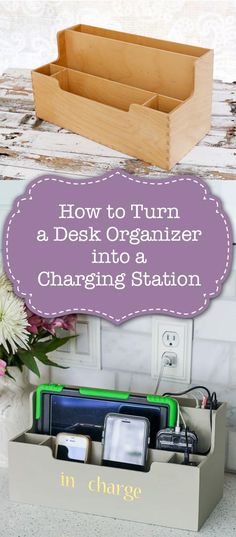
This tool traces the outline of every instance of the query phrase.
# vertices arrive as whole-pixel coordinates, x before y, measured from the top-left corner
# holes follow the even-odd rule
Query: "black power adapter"
[[[166,428],[158,431],[156,438],[156,448],[158,449],[177,452],[188,453],[186,454],[193,453],[197,453],[198,438],[195,432],[183,429],[178,432],[176,432],[174,428]]]

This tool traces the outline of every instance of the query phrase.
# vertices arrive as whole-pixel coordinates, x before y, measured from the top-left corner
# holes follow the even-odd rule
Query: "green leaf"
[[[39,377],[40,377],[40,374],[38,366],[34,357],[34,356],[33,352],[28,350],[26,351],[18,349],[18,354],[21,360],[26,367],[27,367],[34,373]]]
[[[23,369],[23,365],[21,359],[20,361],[20,357],[19,359],[14,361],[17,362],[15,364],[20,370],[22,373]]]
[[[44,350],[46,354],[55,350],[66,344],[70,339],[77,337],[77,335],[70,335],[72,336],[68,336],[61,338],[54,337],[50,342],[45,342],[45,345]]]
[[[18,354],[14,354],[10,362],[9,364],[8,362],[8,367],[16,366],[17,367],[22,371],[23,369],[23,364],[21,359],[19,355]]]
[[[50,338],[51,340],[51,335],[47,330],[43,328],[39,328],[37,337],[39,341],[43,339]]]
[[[38,342],[34,344],[31,349],[35,356],[37,353],[41,353],[46,354],[46,349],[49,342]]]
[[[55,362],[50,360],[47,356],[47,355],[41,352],[37,352],[37,355],[35,352],[35,357],[42,363],[45,365],[56,367],[64,369],[68,369],[68,366],[63,366]]]

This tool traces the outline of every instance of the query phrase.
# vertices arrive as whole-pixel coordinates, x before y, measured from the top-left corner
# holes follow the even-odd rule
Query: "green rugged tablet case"
[[[147,401],[147,403],[168,406],[168,427],[173,427],[176,425],[177,415],[177,404],[176,400],[169,397],[165,397],[156,395],[133,394],[128,392],[124,392],[112,390],[99,389],[83,387],[79,388],[72,388],[78,390],[80,396],[101,398],[106,399],[125,401],[128,401],[130,397],[134,397],[141,398]],[[41,415],[42,405],[42,395],[44,392],[57,393],[61,393],[65,389],[69,389],[71,388],[61,384],[42,384],[37,387],[36,392],[35,415],[36,420],[40,419]]]

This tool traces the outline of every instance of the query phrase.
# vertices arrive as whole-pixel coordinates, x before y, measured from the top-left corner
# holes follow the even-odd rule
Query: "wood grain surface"
[[[130,173],[134,173],[146,176],[163,178],[167,174],[195,174],[206,179],[232,180],[236,178],[236,84],[223,83],[219,81],[214,81],[212,121],[211,129],[207,136],[179,163],[169,172],[135,159],[75,134],[69,132],[56,126],[40,120],[35,117],[30,70],[10,69],[0,77],[0,180],[24,179],[30,180],[43,173],[58,173],[79,178],[88,177],[101,174],[115,167],[121,167]]]

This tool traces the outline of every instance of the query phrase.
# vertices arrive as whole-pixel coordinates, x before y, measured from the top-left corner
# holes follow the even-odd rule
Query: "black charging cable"
[[[208,395],[209,400],[210,400],[212,396],[208,388],[204,386],[198,385],[196,386],[191,387],[186,390],[179,392],[167,392],[163,394],[163,397],[168,396],[179,396],[184,395],[198,389],[198,390],[202,390],[202,389],[206,391]],[[216,393],[214,392],[213,392],[214,394]]]
[[[185,433],[186,447],[184,454],[184,463],[185,465],[189,465],[190,454],[189,453],[188,436],[188,428],[186,425],[185,429]]]
[[[169,396],[178,396],[185,395],[193,391],[198,390],[205,390],[208,396],[209,406],[210,414],[209,412],[210,418],[210,431],[212,434],[212,416],[213,410],[217,410],[218,406],[217,396],[215,391],[211,394],[209,390],[206,386],[198,385],[197,385],[180,392],[165,392],[162,397]],[[205,452],[198,452],[199,455],[204,455],[202,456],[208,455],[211,449],[211,443],[210,446]],[[186,434],[186,427],[185,429],[185,436]]]

